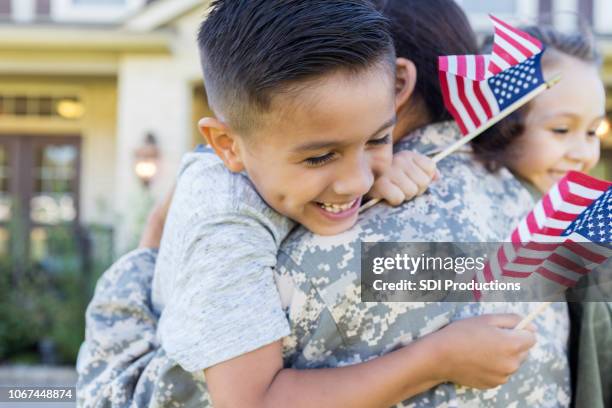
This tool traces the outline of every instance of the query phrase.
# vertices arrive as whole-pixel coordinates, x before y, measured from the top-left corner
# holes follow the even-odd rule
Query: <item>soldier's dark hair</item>
[[[470,25],[466,15],[454,0],[377,0],[377,8],[391,21],[391,31],[395,45],[397,56],[411,60],[415,64],[417,71],[417,79],[414,94],[424,102],[432,122],[437,122],[451,119],[450,115],[444,107],[438,73],[438,56],[450,55],[476,54],[478,50],[478,43],[474,32]]]
[[[525,121],[531,104],[528,103],[512,113],[474,139],[471,143],[475,153],[490,171],[495,171],[504,166],[510,152],[510,147],[525,132]],[[536,26],[522,27],[521,29],[542,42],[546,49],[542,58],[542,65],[554,64],[558,59],[560,55],[570,56],[598,67],[602,60],[592,36],[586,33],[561,33],[549,25]],[[481,52],[486,53],[492,52],[493,35],[485,39]]]
[[[238,132],[247,133],[257,125],[257,115],[269,110],[274,96],[280,93],[288,94],[299,89],[303,84],[337,72],[357,75],[379,64],[388,69],[390,79],[394,75],[395,55],[387,19],[380,14],[369,0],[214,0],[199,30],[198,42],[209,104],[213,111]]]

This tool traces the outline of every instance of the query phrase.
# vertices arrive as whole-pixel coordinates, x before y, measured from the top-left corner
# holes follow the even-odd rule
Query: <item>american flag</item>
[[[502,244],[495,255],[475,277],[477,282],[489,282],[507,277],[526,278],[535,272],[547,279],[567,287],[573,286],[582,276],[607,260],[612,254],[612,183],[594,178],[580,172],[570,171],[538,202],[534,208],[519,224],[512,233],[509,242]],[[476,299],[480,298],[480,293],[475,291]]]
[[[492,53],[488,55],[439,56],[439,76],[445,106],[454,118],[464,135],[474,132],[516,102],[544,83],[541,68],[541,57],[544,47],[539,41],[526,33],[513,27],[493,16],[490,16],[495,27]]]

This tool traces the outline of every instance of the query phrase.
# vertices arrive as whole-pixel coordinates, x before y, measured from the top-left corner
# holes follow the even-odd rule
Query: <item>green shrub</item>
[[[93,282],[106,267],[113,255],[99,256],[87,251],[72,229],[64,227],[56,227],[47,229],[48,237],[47,255],[38,262],[17,266],[13,259],[0,259],[0,362],[41,362],[39,351],[41,344],[50,345],[53,350],[53,362],[61,364],[74,364],[79,348],[84,336],[84,315],[86,306],[92,294]],[[104,263],[96,262],[97,258],[104,259]],[[95,245],[89,245],[90,249],[95,249]]]

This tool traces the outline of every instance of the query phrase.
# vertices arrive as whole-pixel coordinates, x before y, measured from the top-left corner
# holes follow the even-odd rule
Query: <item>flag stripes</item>
[[[541,42],[526,33],[519,30],[511,26],[494,16],[490,15],[494,25],[494,42],[489,71],[493,76],[510,67],[518,64],[535,54],[539,53],[543,48]]]
[[[488,123],[504,109],[543,83],[539,58],[533,58],[542,52],[543,48],[539,41],[491,16],[495,27],[493,51],[491,55],[455,55],[439,57],[439,76],[444,104],[455,119],[463,135],[476,131]]]
[[[475,281],[488,282],[506,277],[519,278],[527,278],[535,272],[547,279],[564,286],[572,286],[582,276],[611,257],[610,236],[603,226],[608,222],[612,225],[612,217],[609,212],[612,207],[612,183],[594,178],[582,173],[571,171],[552,188],[535,207],[519,224],[511,234],[510,241],[501,245],[497,252],[485,266],[484,270],[476,274]],[[475,292],[476,299],[480,297],[480,292]],[[596,232],[595,222],[600,227]]]

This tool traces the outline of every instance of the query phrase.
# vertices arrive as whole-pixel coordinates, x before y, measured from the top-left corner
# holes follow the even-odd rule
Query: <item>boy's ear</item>
[[[396,59],[396,74],[395,89],[396,111],[399,112],[409,100],[416,86],[417,74],[416,66],[411,60],[401,57]]]
[[[230,128],[225,123],[218,119],[210,117],[204,117],[198,122],[199,130],[207,142],[213,149],[217,155],[221,158],[228,169],[233,172],[240,172],[244,170],[244,164],[241,157],[240,147],[238,141],[237,136],[232,133]]]

